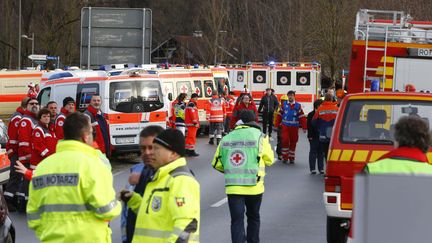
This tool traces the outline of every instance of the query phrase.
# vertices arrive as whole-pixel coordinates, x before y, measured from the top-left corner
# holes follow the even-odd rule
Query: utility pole
[[[19,21],[18,21],[19,23],[18,30],[19,28],[18,33],[19,31],[18,36],[18,68],[16,69],[20,70],[21,68],[21,0],[19,0]]]

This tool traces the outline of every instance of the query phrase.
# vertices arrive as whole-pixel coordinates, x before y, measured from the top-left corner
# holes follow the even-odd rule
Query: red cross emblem
[[[223,89],[224,91],[228,91],[228,86],[226,85],[225,84]]]
[[[238,150],[236,150],[232,152],[230,156],[230,161],[231,165],[232,165],[236,167],[243,165],[245,161],[245,155],[242,151]]]
[[[199,95],[200,95],[200,89],[197,87],[195,91],[196,94]]]
[[[207,87],[206,92],[208,96],[212,95],[212,88],[211,87]]]
[[[188,92],[188,88],[185,86],[187,85],[183,85],[180,90],[183,92],[181,93],[187,93]]]

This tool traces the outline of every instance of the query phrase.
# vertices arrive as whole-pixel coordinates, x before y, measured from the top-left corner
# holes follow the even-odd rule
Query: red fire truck
[[[348,232],[353,206],[353,191],[354,175],[362,171],[366,163],[375,161],[394,147],[394,125],[400,117],[413,115],[421,117],[432,126],[432,96],[429,92],[432,87],[432,34],[432,22],[418,21],[413,21],[410,15],[397,11],[379,11],[362,9],[357,14],[355,30],[355,38],[353,42],[349,74],[347,83],[349,95],[343,99],[332,131],[327,132],[331,135],[331,139],[327,161],[325,183],[324,202],[327,214],[327,241],[332,243],[345,242]],[[405,88],[409,84],[417,88],[417,92],[405,92]],[[432,155],[431,150],[427,155],[430,162],[432,162]]]

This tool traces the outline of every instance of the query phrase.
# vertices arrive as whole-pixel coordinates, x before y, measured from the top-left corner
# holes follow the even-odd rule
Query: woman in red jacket
[[[239,103],[238,101],[233,110],[233,113],[230,124],[230,128],[233,129],[236,125],[236,124],[239,119],[239,115],[241,110],[252,110],[255,114],[255,119],[257,123],[258,121],[258,114],[256,106],[250,94],[246,93],[247,94],[242,94],[239,98]]]
[[[42,160],[55,152],[57,141],[55,134],[55,132],[49,129],[50,118],[50,110],[44,108],[39,111],[37,115],[38,123],[33,130],[32,135],[32,145],[33,147],[30,160],[30,168],[35,169],[36,167]]]

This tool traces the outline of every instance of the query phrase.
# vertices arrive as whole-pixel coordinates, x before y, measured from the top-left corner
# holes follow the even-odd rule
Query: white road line
[[[225,198],[224,198],[221,200],[217,202],[210,206],[213,207],[219,207],[228,202],[228,200],[226,196]]]
[[[120,171],[113,174],[113,178],[114,177],[123,173],[128,170],[122,170],[124,171]]]

